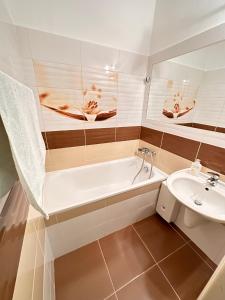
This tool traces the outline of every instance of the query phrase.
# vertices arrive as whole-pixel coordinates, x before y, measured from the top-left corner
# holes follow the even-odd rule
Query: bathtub
[[[44,206],[49,215],[64,211],[106,198],[113,196],[151,184],[161,182],[166,179],[167,175],[155,167],[153,167],[152,176],[149,180],[150,164],[146,162],[145,165],[148,169],[144,168],[133,184],[132,183],[134,177],[140,168],[142,161],[142,159],[136,156],[120,159],[99,163],[50,172],[47,173],[44,189]]]

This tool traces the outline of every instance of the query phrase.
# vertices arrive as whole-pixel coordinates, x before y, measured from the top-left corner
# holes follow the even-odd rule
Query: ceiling
[[[155,0],[114,0],[112,1],[102,0],[20,0],[0,0],[4,1],[14,24],[40,30],[73,38],[92,42],[116,48],[144,54],[149,54],[150,42],[155,4]]]

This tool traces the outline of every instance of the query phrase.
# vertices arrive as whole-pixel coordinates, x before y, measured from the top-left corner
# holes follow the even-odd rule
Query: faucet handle
[[[215,172],[210,171],[206,173],[209,174],[212,179],[215,180],[219,180],[220,176],[221,175]]]

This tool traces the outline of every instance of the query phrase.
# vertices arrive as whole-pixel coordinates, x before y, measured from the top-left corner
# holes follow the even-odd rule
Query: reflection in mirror
[[[197,128],[225,133],[225,42],[215,44],[187,54],[153,65],[148,107],[147,118],[153,120]]]

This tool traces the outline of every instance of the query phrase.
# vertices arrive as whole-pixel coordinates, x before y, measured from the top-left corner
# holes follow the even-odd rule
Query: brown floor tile
[[[162,218],[157,215],[154,215],[137,223],[133,225],[154,257],[158,261],[170,254],[185,243],[184,239],[165,222]]]
[[[185,241],[190,241],[190,239],[177,225],[173,223],[170,223],[170,226],[174,228],[174,230],[178,232],[183,238]]]
[[[114,295],[110,296],[112,297],[107,298],[107,300],[117,300],[116,296]]]
[[[182,300],[196,300],[198,296],[206,284],[213,272],[194,251],[187,245],[182,248],[167,258],[159,264],[168,279]]]
[[[55,272],[56,294],[56,300],[69,300],[73,299],[86,300],[98,300],[103,299],[114,292],[107,272],[107,271],[99,246],[97,242],[94,242],[59,258],[55,262]]]
[[[142,275],[120,290],[117,294],[119,300],[138,300],[136,299],[145,300],[174,300],[178,299],[174,292],[170,286],[157,266],[155,266],[147,272]]]
[[[206,261],[206,262],[214,271],[217,267],[217,266],[203,251],[199,248],[198,247],[198,246],[191,241],[190,240],[189,246],[193,248],[202,258],[202,259]]]
[[[101,239],[100,244],[106,260],[115,288],[117,289],[129,281],[134,277],[138,275],[147,269],[154,264],[153,259],[145,248],[135,232],[131,226],[126,228]]]

